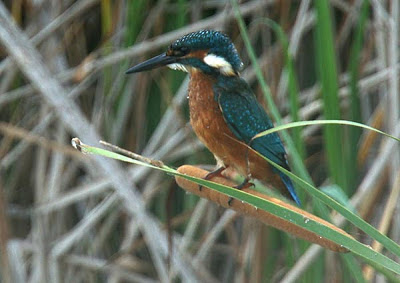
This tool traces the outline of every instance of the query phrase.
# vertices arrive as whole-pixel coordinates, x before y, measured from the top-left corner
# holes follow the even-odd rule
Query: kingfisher
[[[282,142],[278,134],[273,133],[253,139],[255,135],[273,127],[273,123],[245,80],[240,77],[239,71],[243,68],[243,64],[234,45],[228,36],[221,32],[213,30],[202,30],[188,34],[173,42],[164,53],[143,62],[127,70],[127,74],[145,71],[164,66],[189,73],[190,77],[188,94],[189,100],[190,120],[193,130],[201,141],[214,155],[217,162],[217,169],[209,173],[205,178],[207,179],[221,174],[226,169],[233,170],[245,177],[244,182],[235,188],[241,189],[248,186],[251,179],[256,179],[267,185],[275,187],[286,196],[293,199],[300,207],[300,201],[297,195],[292,182],[287,175],[274,167],[254,151],[271,160],[286,169],[290,170]]]

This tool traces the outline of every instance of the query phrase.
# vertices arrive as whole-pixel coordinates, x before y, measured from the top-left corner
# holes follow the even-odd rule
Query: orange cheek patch
[[[203,58],[207,55],[208,51],[209,50],[200,50],[192,52],[191,52],[185,56],[181,58],[197,58],[203,60]]]

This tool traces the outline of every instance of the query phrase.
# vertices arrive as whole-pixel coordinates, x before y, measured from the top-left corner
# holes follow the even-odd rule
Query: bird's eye
[[[187,55],[189,52],[189,48],[184,46],[182,47],[178,48],[180,49],[175,49],[173,53],[174,56],[181,57]]]
[[[189,48],[184,46],[180,48],[180,52],[184,54],[185,55],[189,53]]]

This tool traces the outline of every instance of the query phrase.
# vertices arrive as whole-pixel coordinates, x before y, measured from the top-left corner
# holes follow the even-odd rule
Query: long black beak
[[[178,59],[176,57],[168,56],[164,53],[150,59],[136,65],[136,66],[132,67],[126,71],[126,74],[128,74],[150,70],[158,67],[165,66],[169,64],[175,63]]]

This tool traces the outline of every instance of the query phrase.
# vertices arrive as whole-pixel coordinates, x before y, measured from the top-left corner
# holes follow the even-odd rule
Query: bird
[[[163,66],[189,73],[190,78],[188,92],[190,122],[195,133],[200,140],[213,154],[217,162],[217,169],[209,173],[205,178],[208,179],[214,176],[221,175],[223,171],[228,169],[237,172],[245,178],[242,184],[236,186],[237,190],[253,184],[248,181],[255,179],[268,186],[272,186],[294,201],[300,206],[300,200],[290,179],[286,174],[269,164],[261,155],[290,171],[286,152],[279,136],[276,132],[253,139],[255,135],[274,127],[273,123],[248,84],[240,75],[243,65],[236,48],[230,38],[222,32],[213,30],[201,30],[187,34],[176,40],[161,54],[129,68],[126,72],[128,74],[151,70]]]

